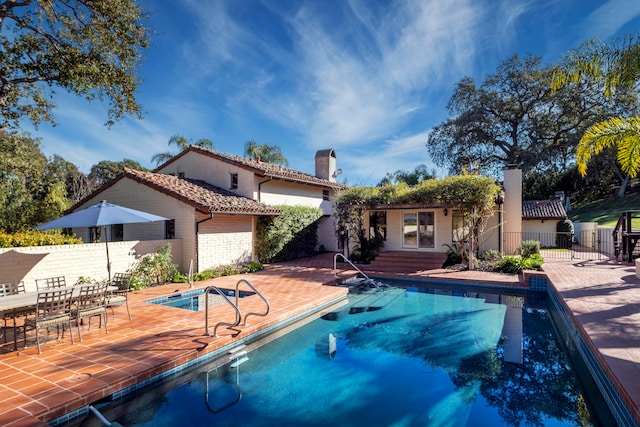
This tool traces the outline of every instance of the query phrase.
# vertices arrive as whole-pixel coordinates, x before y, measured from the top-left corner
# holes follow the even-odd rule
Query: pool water
[[[589,413],[589,407],[598,397],[596,391],[583,389],[567,356],[558,345],[548,313],[544,308],[529,306],[527,295],[503,295],[471,290],[455,290],[438,284],[439,288],[425,287],[394,289],[350,295],[349,304],[245,354],[243,349],[224,357],[227,362],[213,369],[192,373],[188,380],[176,380],[177,388],[150,391],[112,409],[111,414],[127,412],[115,420],[128,427],[139,426],[211,425],[220,426],[476,426],[568,426],[613,425],[609,415]]]
[[[201,311],[205,310],[205,289],[199,289],[197,290],[189,291],[151,299],[145,302],[194,311]],[[214,289],[208,293],[207,297],[209,301],[210,306],[223,303],[224,299]],[[231,299],[235,298],[235,290],[231,289],[220,289],[227,297]],[[238,290],[238,298],[243,298],[255,294],[255,292]]]

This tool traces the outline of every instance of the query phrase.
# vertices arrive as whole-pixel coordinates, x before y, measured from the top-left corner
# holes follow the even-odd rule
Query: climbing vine
[[[478,240],[487,219],[493,215],[493,210],[501,188],[492,178],[476,175],[466,174],[448,177],[438,180],[434,179],[424,181],[414,186],[409,186],[403,183],[396,185],[385,185],[377,187],[350,187],[337,196],[335,213],[339,236],[346,244],[351,238],[355,240],[358,248],[368,244],[364,224],[365,212],[372,209],[383,209],[401,205],[437,205],[459,211],[464,223],[463,228],[465,235],[459,237],[461,241],[468,242],[467,250],[470,268],[473,268],[473,254],[476,249],[473,242]]]

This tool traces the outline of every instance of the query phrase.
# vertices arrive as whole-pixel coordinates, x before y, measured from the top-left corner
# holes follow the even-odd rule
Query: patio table
[[[5,296],[0,299],[0,312],[9,313],[13,313],[14,350],[17,350],[17,341],[16,337],[17,325],[16,321],[18,313],[32,308],[35,310],[38,300],[38,291],[28,292],[12,295]],[[82,285],[75,285],[56,289],[56,291],[63,290],[79,290]],[[111,286],[107,286],[107,292],[117,290],[117,286]]]
[[[0,312],[10,314],[13,320],[13,335],[14,351],[17,351],[17,324],[16,320],[19,313],[26,311],[24,310],[35,309],[38,297],[38,292],[27,292],[19,294],[5,296],[0,299]]]

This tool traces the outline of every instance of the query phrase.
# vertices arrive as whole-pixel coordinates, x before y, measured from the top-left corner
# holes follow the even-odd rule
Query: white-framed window
[[[230,173],[230,183],[229,188],[232,189],[237,189],[238,187],[238,174],[236,173]]]
[[[407,211],[403,213],[403,247],[410,248],[434,248],[435,244],[435,213],[432,211]]]

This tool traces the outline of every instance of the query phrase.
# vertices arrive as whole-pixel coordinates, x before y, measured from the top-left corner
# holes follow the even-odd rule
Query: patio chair
[[[108,333],[107,312],[105,302],[107,283],[99,284],[81,285],[79,294],[75,299],[76,304],[72,312],[72,316],[77,324],[79,338],[82,342],[81,327],[81,323],[84,318],[88,319],[88,328],[90,331],[91,325],[91,317],[100,316],[100,323],[99,327],[102,327],[102,318],[104,317],[105,332]]]
[[[62,288],[66,287],[66,280],[64,276],[54,277],[39,279],[35,279],[37,290],[39,291],[43,291]]]
[[[38,354],[41,354],[40,333],[40,328],[48,328],[52,326],[56,326],[59,338],[60,336],[59,329],[61,325],[63,329],[62,336],[64,338],[64,329],[68,326],[72,344],[74,344],[73,334],[71,330],[71,306],[73,299],[73,289],[60,289],[40,292],[38,293],[36,309],[34,317],[26,317],[24,325],[25,325],[24,346],[26,349],[26,329],[29,328],[35,329],[36,333],[36,339],[38,350]]]
[[[0,311],[0,315],[4,324],[2,328],[3,342],[7,343],[7,334],[6,332],[9,328],[13,330],[14,349],[17,349],[17,336],[18,330],[23,327],[17,325],[17,318],[29,315],[34,313],[35,307],[28,307],[26,308],[17,308]],[[16,295],[25,292],[25,286],[23,281],[12,283],[0,283],[0,298],[5,296]],[[9,326],[7,324],[9,320],[12,320],[13,325]]]
[[[115,316],[114,307],[125,305],[127,310],[129,321],[131,317],[128,305],[128,296],[132,274],[128,273],[115,273],[110,285],[118,288],[107,293],[106,302],[107,307],[111,308],[113,316]]]

